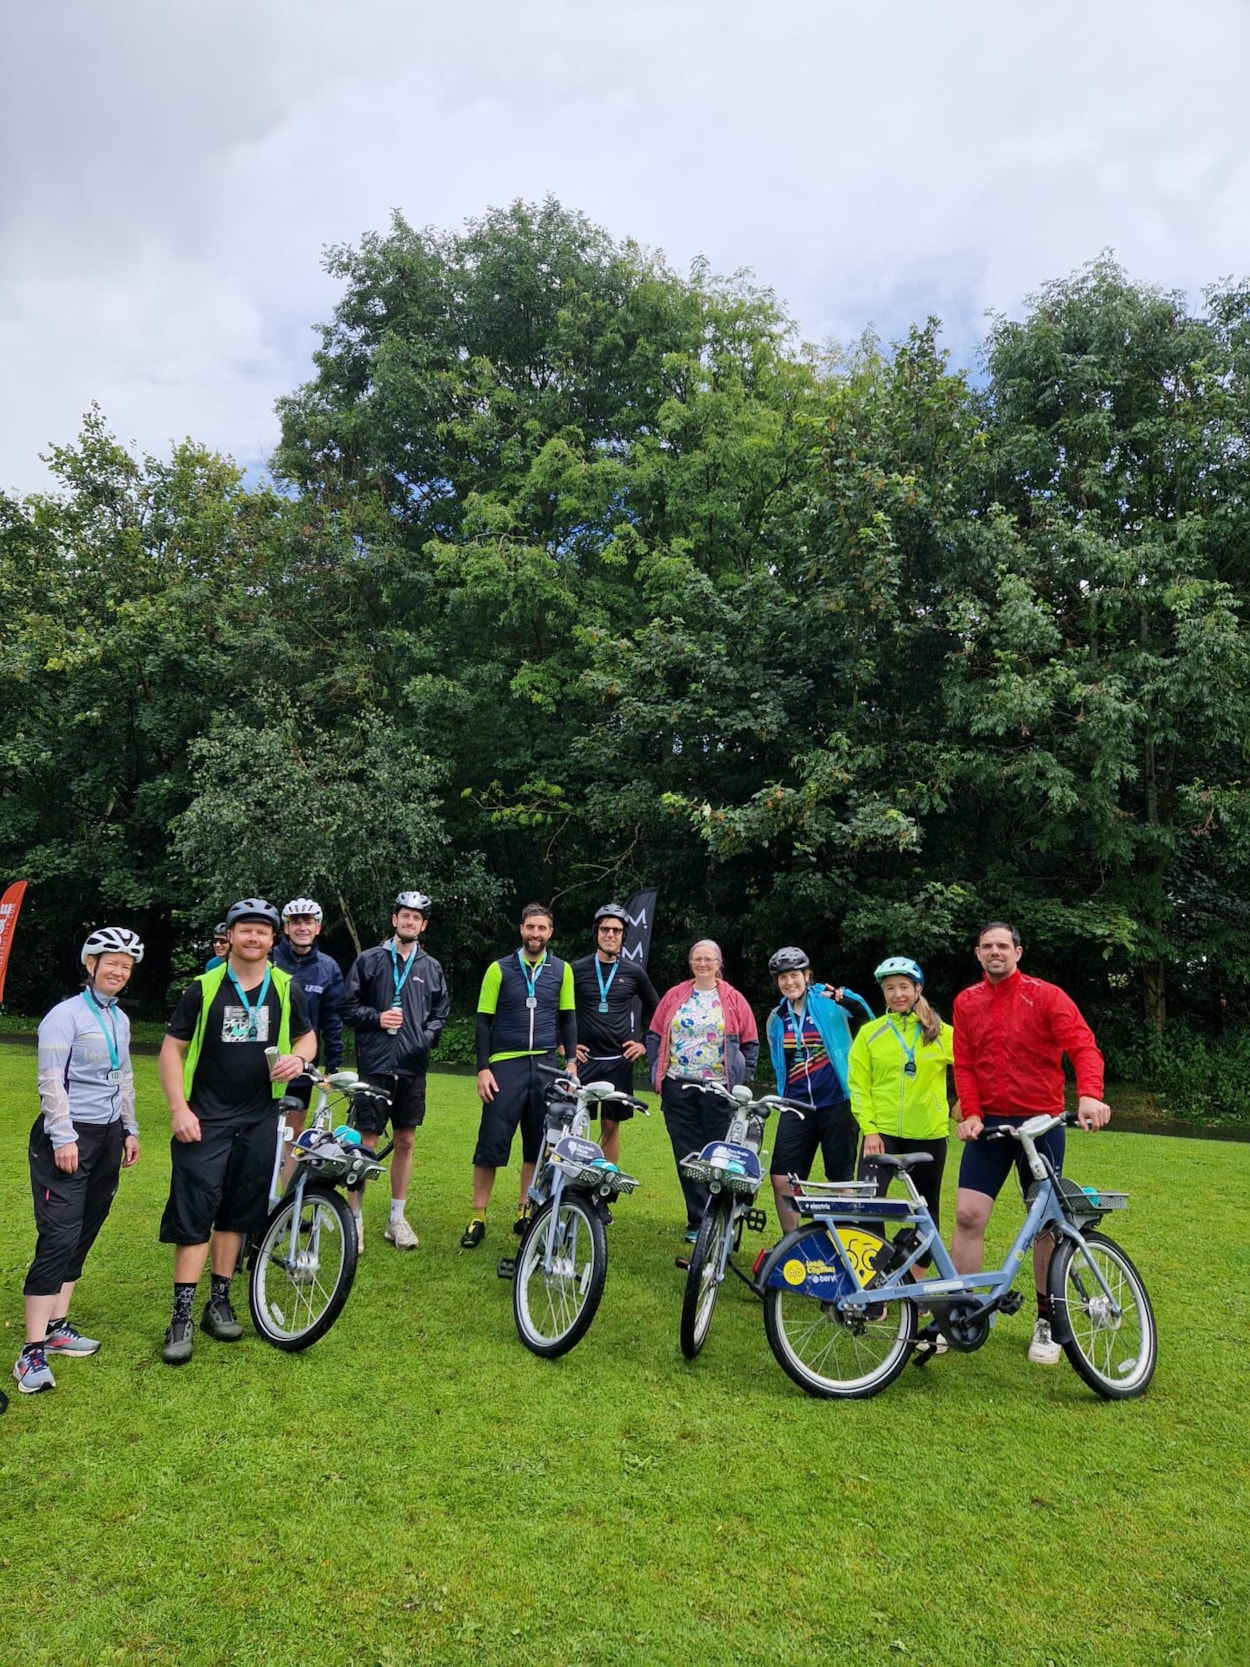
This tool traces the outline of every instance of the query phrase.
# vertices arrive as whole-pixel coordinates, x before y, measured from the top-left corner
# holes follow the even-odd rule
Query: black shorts
[[[859,1131],[848,1101],[842,1100],[833,1105],[804,1109],[801,1121],[793,1112],[781,1111],[775,1128],[770,1173],[784,1177],[793,1174],[804,1180],[808,1179],[817,1150],[821,1150],[827,1179],[831,1181],[850,1180],[854,1172]]]
[[[973,1190],[996,1199],[1010,1171],[1015,1167],[1022,1194],[1026,1195],[1034,1180],[1027,1163],[1023,1147],[1014,1138],[986,1140],[985,1135],[996,1127],[1009,1125],[1018,1127],[1038,1113],[1029,1113],[1002,1117],[993,1116],[985,1119],[985,1127],[978,1138],[963,1145],[958,1184],[959,1189]],[[1066,1143],[1064,1126],[1060,1124],[1035,1142],[1038,1152],[1049,1159],[1057,1174],[1061,1175]]]
[[[76,1281],[108,1213],[117,1190],[125,1135],[120,1119],[108,1125],[75,1124],[79,1168],[72,1175],[58,1169],[42,1113],[37,1116],[30,1132],[28,1159],[37,1234],[36,1252],[23,1288],[26,1296],[49,1296],[58,1293],[63,1283]]]
[[[944,1137],[930,1140],[881,1135],[886,1155],[904,1155],[914,1153],[928,1153],[932,1160],[930,1164],[921,1164],[911,1171],[913,1183],[924,1199],[935,1226],[940,1229],[940,1206],[942,1182],[947,1152],[947,1141]],[[868,1157],[861,1158],[857,1179],[877,1182],[877,1196],[886,1196],[895,1172],[877,1168]],[[882,1222],[879,1226],[883,1237],[890,1238],[889,1224]],[[929,1267],[931,1256],[920,1258],[918,1266]]]
[[[171,1188],[160,1226],[159,1242],[180,1245],[198,1245],[207,1242],[212,1230],[244,1234],[258,1231],[267,1216],[277,1137],[276,1117],[269,1115],[240,1122],[226,1120],[201,1122],[201,1141],[188,1143],[171,1140]]]
[[[579,1079],[584,1083],[607,1081],[618,1091],[632,1096],[634,1092],[634,1064],[618,1056],[614,1059],[599,1059],[593,1056],[583,1064],[579,1063]],[[621,1122],[631,1119],[634,1115],[633,1107],[619,1104],[612,1104],[602,1108],[602,1116],[610,1121]],[[592,1104],[588,1109],[592,1118],[600,1115],[598,1108]]]
[[[475,1167],[498,1168],[507,1167],[517,1126],[522,1130],[522,1162],[533,1163],[538,1158],[543,1136],[546,1103],[554,1079],[540,1071],[539,1066],[556,1066],[559,1062],[554,1053],[543,1055],[530,1055],[495,1062],[490,1067],[499,1089],[491,1102],[483,1103],[478,1138],[472,1161]]]
[[[352,1122],[362,1133],[381,1134],[389,1122],[393,1130],[417,1128],[423,1123],[426,1109],[426,1075],[398,1076],[393,1074],[361,1073],[361,1081],[384,1090],[390,1097],[390,1105],[369,1095],[361,1095],[353,1100]]]

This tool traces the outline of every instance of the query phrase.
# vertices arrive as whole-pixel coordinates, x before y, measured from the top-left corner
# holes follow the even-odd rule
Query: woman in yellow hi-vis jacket
[[[912,1170],[913,1180],[926,1201],[935,1224],[940,1223],[940,1197],[950,1114],[946,1090],[947,1067],[953,1061],[953,1029],[939,1018],[923,995],[923,971],[913,959],[891,956],[875,970],[887,1008],[883,1018],[862,1025],[850,1048],[849,1083],[852,1110],[863,1136],[862,1161],[878,1154],[928,1153],[933,1160]],[[889,1176],[882,1176],[879,1192],[885,1192]]]

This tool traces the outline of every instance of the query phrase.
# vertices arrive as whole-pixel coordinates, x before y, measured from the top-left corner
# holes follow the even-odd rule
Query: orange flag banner
[[[27,881],[12,882],[0,898],[0,1001],[2,1001],[8,962],[18,915],[26,891]]]

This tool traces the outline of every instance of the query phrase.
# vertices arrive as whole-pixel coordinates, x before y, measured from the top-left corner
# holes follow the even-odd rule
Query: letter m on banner
[[[635,892],[623,905],[627,919],[622,956],[638,963],[645,969],[648,963],[658,889],[648,889]]]
[[[16,881],[7,888],[0,900],[0,1002],[2,1000],[13,936],[18,916],[27,886],[27,881]]]

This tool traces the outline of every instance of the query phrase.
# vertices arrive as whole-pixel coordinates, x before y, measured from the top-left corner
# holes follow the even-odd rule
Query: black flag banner
[[[622,957],[639,963],[645,971],[649,959],[656,902],[658,895],[658,889],[648,889],[635,892],[623,905],[627,918]]]

